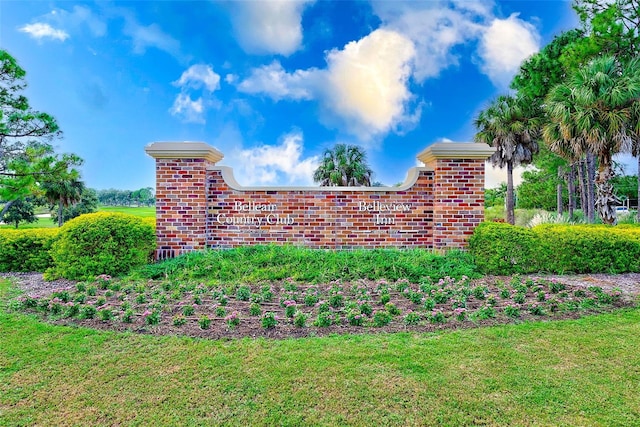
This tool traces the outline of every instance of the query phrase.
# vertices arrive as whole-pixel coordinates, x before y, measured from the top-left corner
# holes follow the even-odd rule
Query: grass
[[[156,214],[155,206],[145,207],[107,206],[100,206],[97,211],[116,212],[124,213],[141,217],[150,217],[154,218]],[[51,218],[46,218],[38,217],[36,222],[30,223],[20,223],[18,229],[49,228],[57,227],[57,223],[54,223]],[[0,223],[0,229],[15,229],[15,225]],[[46,211],[41,213],[47,213]]]
[[[24,229],[47,228],[53,228],[57,227],[57,223],[54,223],[51,218],[47,217],[46,218],[38,217],[36,222],[30,223],[20,223],[18,229]],[[15,225],[0,223],[0,229],[15,229]]]
[[[640,379],[640,310],[635,309],[564,322],[532,323],[442,333],[347,336],[281,340],[251,339],[216,341],[171,337],[158,337],[48,325],[30,316],[0,312],[0,425],[344,425],[627,425],[640,418],[640,395],[636,392]],[[15,292],[7,281],[0,282],[2,299]]]
[[[142,217],[156,217],[156,207],[154,206],[147,207],[147,206],[136,207],[132,206],[131,207],[123,206],[101,206],[97,211],[110,212],[116,212],[128,214],[137,216]]]

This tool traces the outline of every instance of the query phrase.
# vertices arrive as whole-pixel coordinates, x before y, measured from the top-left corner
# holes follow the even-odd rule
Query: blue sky
[[[291,1],[100,1],[96,2],[0,0],[0,47],[15,57],[27,72],[27,96],[35,109],[55,115],[65,135],[55,144],[59,152],[74,152],[86,160],[81,173],[88,186],[99,189],[109,188],[132,189],[155,185],[154,162],[143,150],[152,141],[205,141],[226,154],[221,164],[232,166],[237,180],[243,185],[312,185],[311,176],[323,151],[339,142],[364,146],[377,181],[390,185],[403,181],[409,168],[416,165],[416,154],[435,141],[471,141],[474,135],[473,118],[491,99],[506,90],[521,61],[544,46],[558,33],[578,25],[569,1]],[[488,186],[504,178],[491,176]]]

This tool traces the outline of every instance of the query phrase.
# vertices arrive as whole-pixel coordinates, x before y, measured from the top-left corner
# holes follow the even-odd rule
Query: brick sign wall
[[[315,248],[345,249],[387,247],[417,247],[441,249],[465,247],[468,236],[484,217],[484,161],[494,150],[484,144],[462,144],[444,143],[432,145],[417,156],[426,166],[410,169],[406,183],[399,187],[303,187],[299,188],[243,187],[236,182],[230,168],[215,165],[224,155],[204,143],[154,143],[146,147],[147,153],[156,159],[157,257],[165,259],[185,252],[207,248],[227,248],[251,244],[292,244]]]

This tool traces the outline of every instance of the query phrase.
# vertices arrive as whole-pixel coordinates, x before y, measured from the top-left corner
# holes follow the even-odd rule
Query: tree
[[[624,65],[614,57],[603,57],[594,60],[574,74],[567,82],[557,86],[549,93],[546,104],[550,122],[545,126],[544,138],[557,153],[567,147],[577,155],[587,151],[594,154],[598,161],[598,174],[596,179],[597,193],[595,205],[603,223],[614,224],[616,220],[615,207],[618,203],[610,181],[613,176],[613,155],[630,149],[635,123],[632,123],[632,108],[640,96],[640,62],[636,59]]]
[[[496,188],[485,188],[485,207],[502,206],[504,205],[507,189],[507,185],[503,182]]]
[[[63,209],[79,201],[85,188],[85,186],[83,182],[79,180],[77,176],[69,175],[66,180],[50,181],[43,183],[42,188],[45,198],[53,205],[57,205],[57,214],[58,227],[62,226],[64,219]]]
[[[315,171],[313,177],[314,182],[318,183],[322,186],[370,186],[373,172],[367,163],[366,154],[362,148],[352,145],[338,144],[332,149],[327,149],[324,153],[321,163]]]
[[[78,202],[63,208],[62,213],[62,222],[66,222],[69,220],[84,214],[96,212],[98,208],[99,201],[95,190],[88,188],[84,188]],[[56,223],[59,223],[59,214],[57,210],[52,211],[51,219]]]
[[[14,224],[16,229],[18,228],[20,222],[32,223],[37,221],[37,217],[35,215],[35,207],[31,200],[22,198],[15,200],[0,219],[5,223],[10,224]]]
[[[149,206],[155,204],[154,190],[150,187],[145,187],[147,188],[142,188],[132,192],[130,194],[131,199],[137,203],[138,207],[142,205]]]
[[[501,168],[507,167],[507,191],[506,198],[507,222],[515,225],[514,202],[513,167],[531,163],[533,156],[538,150],[537,140],[539,135],[539,114],[530,100],[520,97],[500,96],[490,104],[488,108],[480,112],[473,124],[478,130],[474,138],[476,142],[483,142],[497,148],[496,152],[489,158],[492,164]]]
[[[590,53],[594,56],[615,56],[618,61],[625,63],[637,57],[640,52],[640,2],[636,0],[613,0],[604,2],[600,0],[575,0],[574,8],[578,14],[585,31],[590,35],[585,39],[575,45],[574,50],[583,53]],[[636,105],[633,114],[635,118],[631,121],[635,123],[634,136],[632,134],[632,155],[636,157],[639,166],[637,178],[640,189],[640,145],[639,141],[640,127],[638,123],[640,116]],[[640,192],[638,195],[637,218],[640,222]]]
[[[622,62],[626,62],[634,58],[640,49],[640,2],[636,0],[612,0],[608,1],[596,0],[575,0],[573,7],[577,13],[584,29],[588,36],[573,46],[573,50],[583,57],[608,56],[614,56]]]
[[[39,182],[64,175],[69,168],[82,162],[78,156],[71,154],[56,154],[51,144],[52,140],[61,136],[61,132],[55,119],[48,114],[33,110],[25,96],[20,94],[26,87],[25,77],[26,73],[12,56],[4,50],[0,50],[0,199],[7,202],[0,213],[1,217],[17,199],[23,198],[37,191]]]

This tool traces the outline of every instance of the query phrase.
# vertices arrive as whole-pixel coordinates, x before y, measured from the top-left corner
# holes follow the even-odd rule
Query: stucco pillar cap
[[[224,156],[221,152],[209,145],[203,142],[154,142],[145,146],[145,152],[152,157],[156,159],[204,159],[214,164],[220,161]]]
[[[463,143],[443,142],[441,143],[435,143],[428,147],[417,155],[417,159],[426,165],[438,159],[480,159],[485,160],[489,157],[496,151],[496,147],[491,147],[485,143]]]

